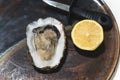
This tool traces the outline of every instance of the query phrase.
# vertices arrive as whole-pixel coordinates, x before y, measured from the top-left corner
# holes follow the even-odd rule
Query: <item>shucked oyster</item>
[[[27,26],[27,30],[26,34],[27,38],[27,43],[30,55],[31,55],[32,59],[33,62],[35,67],[42,69],[48,68],[50,69],[55,67],[59,65],[60,63],[61,58],[63,57],[63,53],[65,48],[65,36],[63,26],[61,22],[53,18],[49,17],[50,18],[43,19],[39,19],[39,20],[32,23]]]

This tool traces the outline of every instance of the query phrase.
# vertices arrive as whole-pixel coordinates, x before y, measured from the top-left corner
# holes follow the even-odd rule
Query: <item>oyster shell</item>
[[[35,67],[42,69],[48,68],[51,69],[59,65],[62,58],[64,54],[65,44],[66,43],[64,30],[63,28],[63,24],[59,21],[53,18],[49,17],[50,18],[42,19],[41,18],[37,21],[35,21],[27,26],[26,32],[27,40],[27,44],[29,51],[31,57]]]

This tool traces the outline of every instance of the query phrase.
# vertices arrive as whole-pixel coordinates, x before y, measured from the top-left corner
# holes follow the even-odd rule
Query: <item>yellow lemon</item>
[[[72,30],[71,35],[72,40],[75,45],[79,48],[85,50],[92,51],[99,47],[99,45],[103,42],[104,38],[104,34],[102,26],[97,22],[94,20],[90,20],[86,19],[86,20],[79,21],[79,22],[75,24]]]

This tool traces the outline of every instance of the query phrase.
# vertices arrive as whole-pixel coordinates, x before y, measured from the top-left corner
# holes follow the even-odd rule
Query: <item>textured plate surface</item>
[[[49,6],[40,0],[0,0],[0,80],[106,80],[110,78],[115,68],[116,63],[117,63],[119,52],[119,37],[118,28],[114,18],[111,12],[107,6],[104,2],[100,2],[96,0],[79,0],[78,7],[85,9],[97,11],[104,12],[109,14],[113,20],[114,25],[112,29],[109,31],[105,31],[105,39],[103,43],[96,51],[92,52],[81,51],[74,46],[71,40],[70,33],[70,28],[66,29],[67,39],[67,48],[66,53],[65,51],[66,56],[62,65],[56,72],[52,73],[44,74],[37,71],[34,68],[31,64],[29,60],[28,53],[27,55],[28,51],[26,44],[26,40],[24,38],[27,36],[25,35],[26,31],[25,30],[27,25],[33,21],[35,21],[39,18],[53,17],[61,21],[65,26],[69,26],[68,19],[68,14],[56,9]],[[71,0],[55,0],[63,3],[70,4]]]

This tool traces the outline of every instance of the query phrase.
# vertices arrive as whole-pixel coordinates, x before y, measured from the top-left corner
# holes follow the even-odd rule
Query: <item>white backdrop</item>
[[[119,32],[120,30],[120,0],[104,0],[112,11],[114,15],[114,16],[116,19],[117,23],[119,27]],[[111,80],[120,80],[120,61],[119,59],[119,63],[118,63],[116,71]]]

